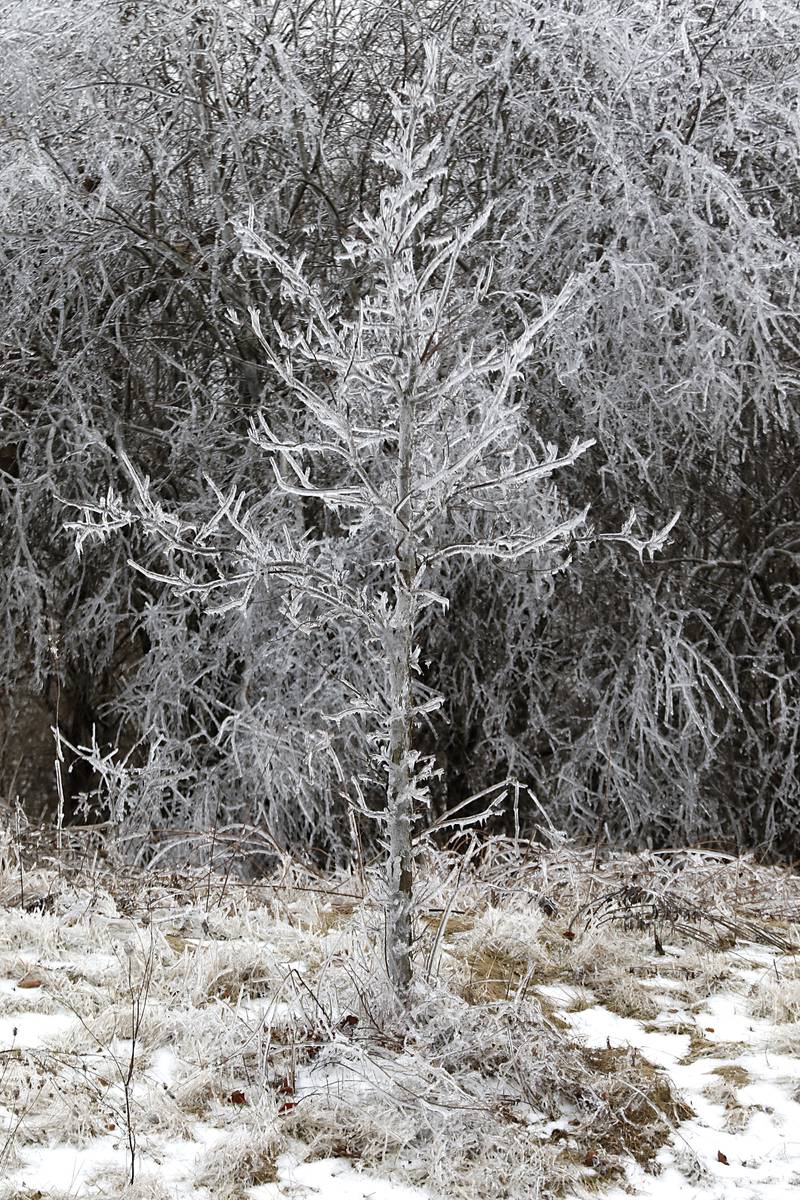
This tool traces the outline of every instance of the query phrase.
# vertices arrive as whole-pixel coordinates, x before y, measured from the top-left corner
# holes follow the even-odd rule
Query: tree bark
[[[399,1000],[406,1003],[412,978],[412,902],[413,868],[412,827],[414,795],[414,773],[412,759],[413,704],[411,686],[415,623],[415,596],[417,561],[412,525],[412,473],[414,414],[414,382],[413,373],[400,399],[397,484],[398,500],[395,512],[395,602],[388,658],[391,710],[389,736],[387,807],[389,852],[388,863],[388,899],[386,917],[386,961],[390,981]]]

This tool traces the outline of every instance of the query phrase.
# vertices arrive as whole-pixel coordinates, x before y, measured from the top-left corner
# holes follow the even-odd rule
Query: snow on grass
[[[62,1012],[51,1014],[34,1011],[27,1012],[18,1008],[10,1015],[0,1016],[0,1053],[4,1054],[19,1048],[26,1050],[36,1049],[50,1045],[61,1035],[73,1027],[74,1020],[70,1013]],[[33,1006],[37,1005],[33,996],[26,996],[25,1002]]]
[[[25,890],[29,898],[46,897],[34,912],[20,906],[15,875],[0,881],[5,906],[0,939],[0,1200],[129,1198],[133,1200],[427,1200],[536,1200],[606,1189],[609,1196],[786,1198],[800,1179],[800,974],[779,903],[800,913],[788,874],[706,857],[686,858],[684,888],[701,894],[710,872],[728,904],[718,922],[726,941],[703,940],[702,930],[661,927],[662,954],[639,908],[630,920],[617,919],[627,871],[641,878],[641,859],[589,860],[564,845],[522,857],[505,845],[460,876],[457,895],[449,891],[455,859],[430,852],[420,883],[419,977],[413,1022],[404,1025],[392,1008],[382,968],[380,911],[353,878],[321,880],[285,863],[280,879],[253,888],[207,874],[153,877],[38,870]],[[742,876],[750,873],[771,903],[764,944],[728,940]],[[570,923],[575,912],[605,913],[602,888],[613,897],[615,920]],[[759,934],[748,888],[747,938]],[[652,909],[659,921],[675,902],[670,896]]]
[[[254,1187],[250,1191],[251,1200],[285,1200],[286,1195],[328,1197],[332,1200],[426,1200],[427,1194],[423,1189],[393,1184],[356,1170],[349,1164],[339,1159],[325,1159],[303,1163],[288,1153],[279,1157],[276,1163],[277,1181]]]
[[[39,1145],[34,1152],[28,1151],[20,1155],[22,1163],[18,1171],[13,1173],[14,1185],[17,1189],[45,1195],[64,1193],[77,1196],[84,1193],[92,1179],[106,1166],[115,1166],[119,1164],[119,1155],[116,1140],[109,1136],[103,1138],[95,1138],[82,1147],[62,1143],[51,1146]]]
[[[625,1047],[634,1048],[650,1063],[668,1069],[683,1059],[688,1052],[690,1045],[689,1035],[661,1033],[644,1030],[640,1021],[622,1016],[603,1007],[593,1006],[574,1012],[565,1012],[564,1017],[583,1044],[590,1047]]]

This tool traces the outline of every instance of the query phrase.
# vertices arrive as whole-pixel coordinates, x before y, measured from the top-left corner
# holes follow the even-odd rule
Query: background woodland
[[[471,3],[333,0],[0,0],[0,736],[0,791],[34,818],[58,805],[52,725],[62,732],[61,799],[66,818],[113,819],[142,856],[166,833],[259,828],[279,846],[341,863],[372,835],[352,797],[379,803],[372,732],[349,698],[376,690],[374,647],[339,620],[304,620],[287,581],[266,577],[233,607],[209,604],[201,588],[164,586],[186,568],[182,554],[141,521],[123,522],[113,536],[76,548],[75,515],[135,498],[132,463],[161,519],[217,528],[221,496],[241,495],[264,544],[311,545],[379,591],[385,568],[366,529],[308,495],[287,504],[251,422],[302,425],[308,414],[269,362],[304,325],[279,263],[299,263],[320,304],[348,318],[381,289],[381,278],[347,250],[396,177],[396,98],[426,83],[421,133],[437,164],[436,204],[420,203],[419,254],[475,229],[454,260],[448,316],[434,349],[445,376],[478,347],[514,341],[567,290],[570,298],[542,328],[515,381],[521,440],[545,447],[595,440],[556,480],[533,488],[531,517],[576,524],[561,546],[502,563],[473,554],[438,562],[434,590],[448,601],[445,615],[421,615],[417,690],[445,700],[438,721],[417,721],[418,753],[433,757],[429,821],[510,777],[522,784],[490,820],[498,832],[529,831],[544,819],[578,837],[633,847],[697,843],[798,857],[800,689],[800,522],[798,276],[800,261],[800,11],[793,0],[475,0]],[[190,578],[211,585],[241,551],[230,528]],[[637,551],[637,541],[681,512],[668,543],[655,557]],[[305,361],[303,379],[326,385],[326,364]],[[602,536],[626,528],[630,543]],[[263,346],[247,313],[258,312]]]

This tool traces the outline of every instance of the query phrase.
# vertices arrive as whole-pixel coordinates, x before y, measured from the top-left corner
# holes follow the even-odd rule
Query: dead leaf
[[[721,1151],[717,1151],[717,1161],[724,1165],[729,1165],[729,1161],[726,1155]]]
[[[22,979],[17,982],[16,987],[19,989],[33,989],[41,987],[43,984],[43,980],[33,973],[27,973]]]
[[[234,1090],[230,1096],[230,1102],[235,1105],[239,1106],[243,1106],[247,1104],[246,1095],[240,1090]]]
[[[177,954],[182,954],[187,948],[188,943],[186,938],[179,934],[175,933],[166,933],[165,940],[172,950]]]

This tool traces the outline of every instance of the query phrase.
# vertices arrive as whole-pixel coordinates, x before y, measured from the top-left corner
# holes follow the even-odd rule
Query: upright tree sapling
[[[421,681],[420,617],[429,608],[447,609],[447,598],[436,588],[445,559],[463,555],[510,560],[534,553],[548,570],[560,567],[569,539],[586,520],[586,512],[563,513],[549,477],[571,464],[594,443],[577,439],[566,452],[529,441],[514,385],[541,332],[570,301],[572,282],[510,341],[501,329],[475,340],[469,335],[492,276],[491,262],[467,286],[462,258],[474,250],[489,213],[442,237],[428,231],[447,220],[443,197],[447,173],[436,136],[427,140],[423,131],[430,102],[423,86],[395,103],[396,133],[381,156],[392,181],[382,191],[378,212],[359,222],[359,235],[344,247],[358,297],[352,317],[333,313],[313,284],[250,228],[249,249],[280,272],[284,295],[301,319],[291,331],[276,327],[278,351],[252,311],[252,322],[273,371],[297,404],[296,432],[277,431],[262,413],[251,435],[270,456],[277,486],[289,496],[315,501],[333,514],[342,539],[343,584],[359,593],[362,631],[375,644],[375,671],[384,687],[359,699],[362,716],[369,711],[376,723],[376,742],[387,780],[385,810],[367,810],[383,824],[387,866],[386,957],[389,976],[398,994],[406,996],[412,977],[413,824],[420,806],[425,804],[434,761],[415,749],[415,722],[441,705],[443,696],[426,692]],[[381,569],[363,588],[365,540]],[[330,598],[340,612],[344,596],[336,586]],[[315,583],[313,602],[325,601]],[[348,546],[356,550],[348,566]],[[305,594],[304,577],[296,585]]]
[[[482,305],[492,285],[492,258],[476,269],[489,210],[468,221],[447,206],[448,165],[439,136],[425,132],[433,107],[435,55],[431,54],[426,81],[394,101],[394,133],[378,158],[388,177],[376,212],[357,222],[357,236],[343,243],[342,267],[351,280],[338,306],[255,230],[255,217],[242,232],[248,251],[278,276],[291,317],[266,332],[252,309],[251,324],[279,386],[250,427],[250,438],[268,456],[277,490],[288,498],[283,539],[261,523],[258,506],[242,493],[216,491],[219,511],[201,527],[166,513],[124,454],[120,457],[132,479],[134,515],[112,494],[101,505],[83,505],[77,540],[138,520],[167,550],[168,571],[137,565],[146,577],[189,594],[225,596],[216,611],[248,608],[259,585],[282,580],[284,616],[299,629],[345,626],[371,650],[372,671],[351,680],[342,666],[341,706],[327,718],[332,730],[356,720],[367,733],[378,770],[368,778],[351,769],[343,753],[336,762],[343,791],[354,810],[378,822],[385,855],[385,963],[395,995],[406,1004],[412,979],[414,821],[428,799],[436,758],[420,752],[415,734],[420,721],[441,707],[444,696],[424,683],[423,638],[425,620],[447,611],[446,563],[457,556],[512,561],[531,555],[543,574],[563,568],[589,510],[569,511],[557,494],[552,475],[573,465],[594,442],[577,439],[563,453],[531,434],[519,376],[544,334],[568,305],[581,281],[572,277],[555,298],[540,298],[540,312],[510,336],[506,326],[487,329]],[[642,542],[626,527],[621,536],[640,552],[660,547],[670,527]],[[521,298],[509,295],[507,312],[519,314]],[[201,561],[200,579],[186,568]],[[333,736],[323,746],[336,756]]]

